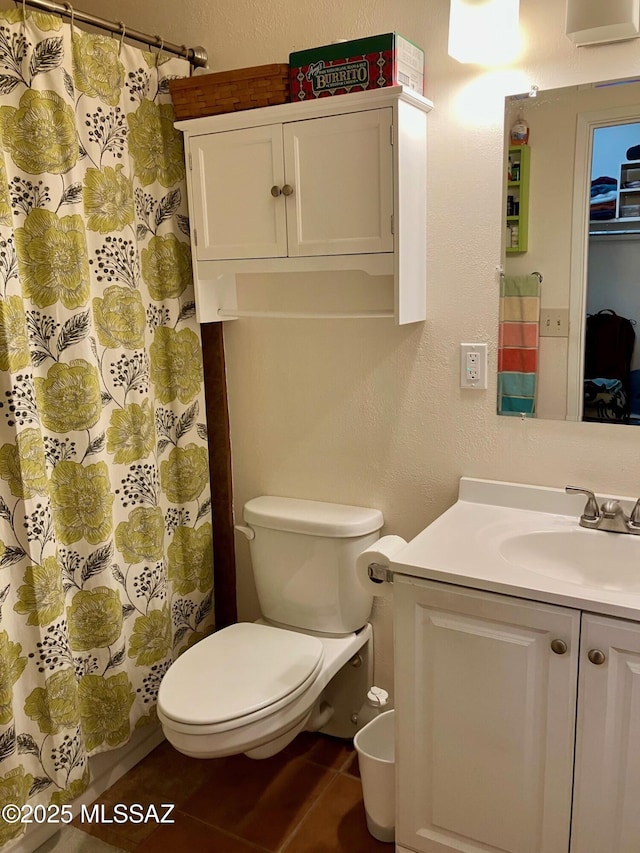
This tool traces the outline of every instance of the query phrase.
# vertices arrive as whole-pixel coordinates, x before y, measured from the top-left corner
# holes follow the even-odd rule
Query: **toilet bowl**
[[[360,631],[341,637],[318,637],[260,623],[236,623],[206,638],[180,657],[165,675],[159,691],[157,711],[166,738],[179,751],[192,757],[212,758],[243,753],[255,758],[269,757],[284,748],[301,730],[320,730],[335,709],[329,702],[323,703],[323,693],[336,674],[353,660],[361,683],[354,691],[351,706],[346,709],[348,716],[358,707],[356,699],[371,681],[370,668],[357,656],[370,642],[372,630],[368,623]]]
[[[192,757],[209,758],[244,753],[257,759],[274,755],[304,729],[347,737],[355,735],[353,719],[371,682],[371,627],[368,622],[373,596],[356,578],[355,563],[358,554],[377,539],[384,520],[379,510],[296,499],[264,496],[250,500],[244,507],[244,525],[239,528],[250,541],[252,566],[263,617],[256,622],[243,622],[225,627],[186,650],[170,667],[160,684],[157,711],[165,736],[176,749]]]

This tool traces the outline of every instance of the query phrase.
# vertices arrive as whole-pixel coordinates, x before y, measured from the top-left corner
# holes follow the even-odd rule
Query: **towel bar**
[[[505,276],[503,264],[496,267],[497,272],[502,279]],[[537,277],[540,284],[542,284],[543,280],[543,276],[539,271],[534,271],[530,274]]]

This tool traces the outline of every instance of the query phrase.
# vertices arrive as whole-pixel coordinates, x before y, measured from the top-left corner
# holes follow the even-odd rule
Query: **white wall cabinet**
[[[375,276],[388,276],[390,284],[387,314],[401,324],[423,320],[426,315],[426,116],[431,102],[401,86],[375,91],[265,108],[177,123],[185,135],[197,313],[201,323],[251,313],[251,307],[237,305],[237,274],[296,273],[360,270]]]
[[[277,124],[197,136],[191,141],[189,157],[191,171],[192,205],[191,230],[196,261],[206,261],[261,257],[266,258],[287,256],[286,214],[283,201],[276,202],[270,191],[273,186],[281,187],[285,183],[282,141],[282,127]]]
[[[603,853],[636,853],[640,847],[640,818],[637,806],[640,778],[640,625],[613,618],[582,613],[578,610],[395,575],[398,797],[397,850],[424,853]]]
[[[196,248],[196,258],[200,261],[228,259],[274,258],[393,252],[392,111],[388,108],[336,116],[235,130],[194,138],[191,145]]]

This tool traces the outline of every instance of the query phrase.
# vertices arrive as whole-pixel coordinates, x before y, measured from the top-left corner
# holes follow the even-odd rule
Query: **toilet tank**
[[[263,617],[274,623],[327,634],[345,634],[360,629],[368,620],[372,605],[372,596],[358,581],[355,570],[356,559],[360,552],[377,540],[383,523],[382,513],[376,509],[281,497],[261,496],[246,502],[244,509],[244,522],[256,533],[249,543],[256,587]]]

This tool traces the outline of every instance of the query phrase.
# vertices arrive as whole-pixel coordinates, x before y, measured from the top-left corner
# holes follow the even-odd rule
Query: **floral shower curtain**
[[[0,809],[7,803],[61,806],[79,795],[89,783],[88,755],[125,745],[135,728],[153,722],[158,685],[173,658],[211,629],[212,542],[201,345],[194,309],[181,135],[174,128],[167,79],[188,74],[187,62],[138,50],[110,37],[80,32],[53,15],[18,10],[0,14]],[[22,823],[0,820],[0,846],[22,833]]]

